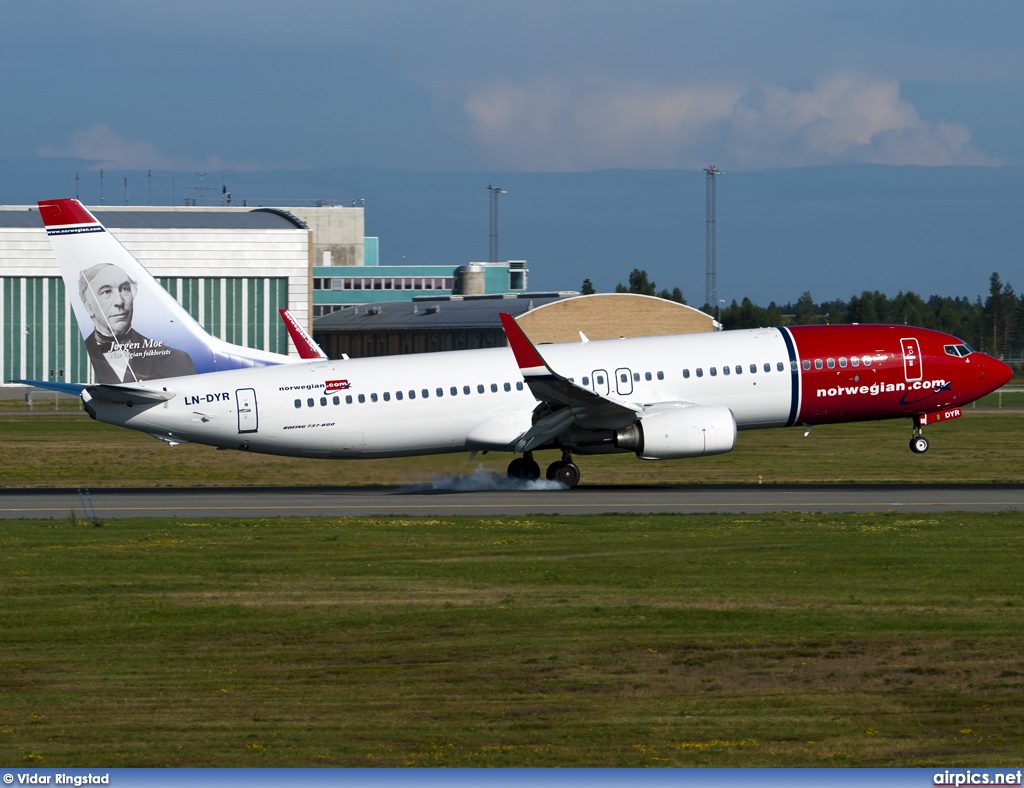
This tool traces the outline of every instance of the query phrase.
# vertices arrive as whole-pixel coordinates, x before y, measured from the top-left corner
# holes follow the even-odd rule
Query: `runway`
[[[876,512],[1024,511],[1024,485],[751,485],[584,486],[574,489],[472,489],[419,487],[125,488],[0,490],[0,519],[66,519],[73,509],[80,518],[94,510],[99,519],[150,517],[254,517],[408,515],[417,516],[468,515],[481,516],[539,514],[663,513]]]

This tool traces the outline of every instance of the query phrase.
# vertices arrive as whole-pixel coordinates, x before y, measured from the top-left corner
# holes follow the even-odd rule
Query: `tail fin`
[[[211,336],[77,200],[65,199],[37,203],[52,246],[98,382],[103,383],[131,382],[232,369],[295,362],[287,356],[235,345]]]
[[[305,360],[318,359],[325,360],[327,356],[315,341],[287,309],[279,309],[279,313],[294,344],[300,357]]]

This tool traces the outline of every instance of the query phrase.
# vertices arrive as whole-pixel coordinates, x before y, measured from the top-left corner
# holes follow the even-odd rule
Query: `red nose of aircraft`
[[[979,365],[980,386],[986,394],[994,391],[1007,384],[1013,378],[1013,369],[1000,360],[986,354],[981,354],[983,359]]]

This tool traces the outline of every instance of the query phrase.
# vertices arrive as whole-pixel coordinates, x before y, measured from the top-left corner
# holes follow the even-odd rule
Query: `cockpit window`
[[[944,352],[948,355],[956,357],[965,357],[974,352],[972,348],[965,343],[955,344],[957,345],[944,345]]]

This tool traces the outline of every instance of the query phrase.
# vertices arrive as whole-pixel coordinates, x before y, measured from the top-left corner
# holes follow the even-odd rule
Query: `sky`
[[[396,172],[500,174],[581,173],[609,170],[676,171],[692,174],[713,163],[728,174],[858,165],[996,169],[1024,164],[1024,4],[1014,0],[973,3],[944,0],[777,0],[771,3],[731,0],[518,0],[512,4],[471,0],[289,0],[138,2],[134,0],[6,4],[0,29],[0,63],[6,75],[0,124],[0,160],[40,163],[75,160],[84,171],[209,172],[214,184],[234,174],[359,167]]]

